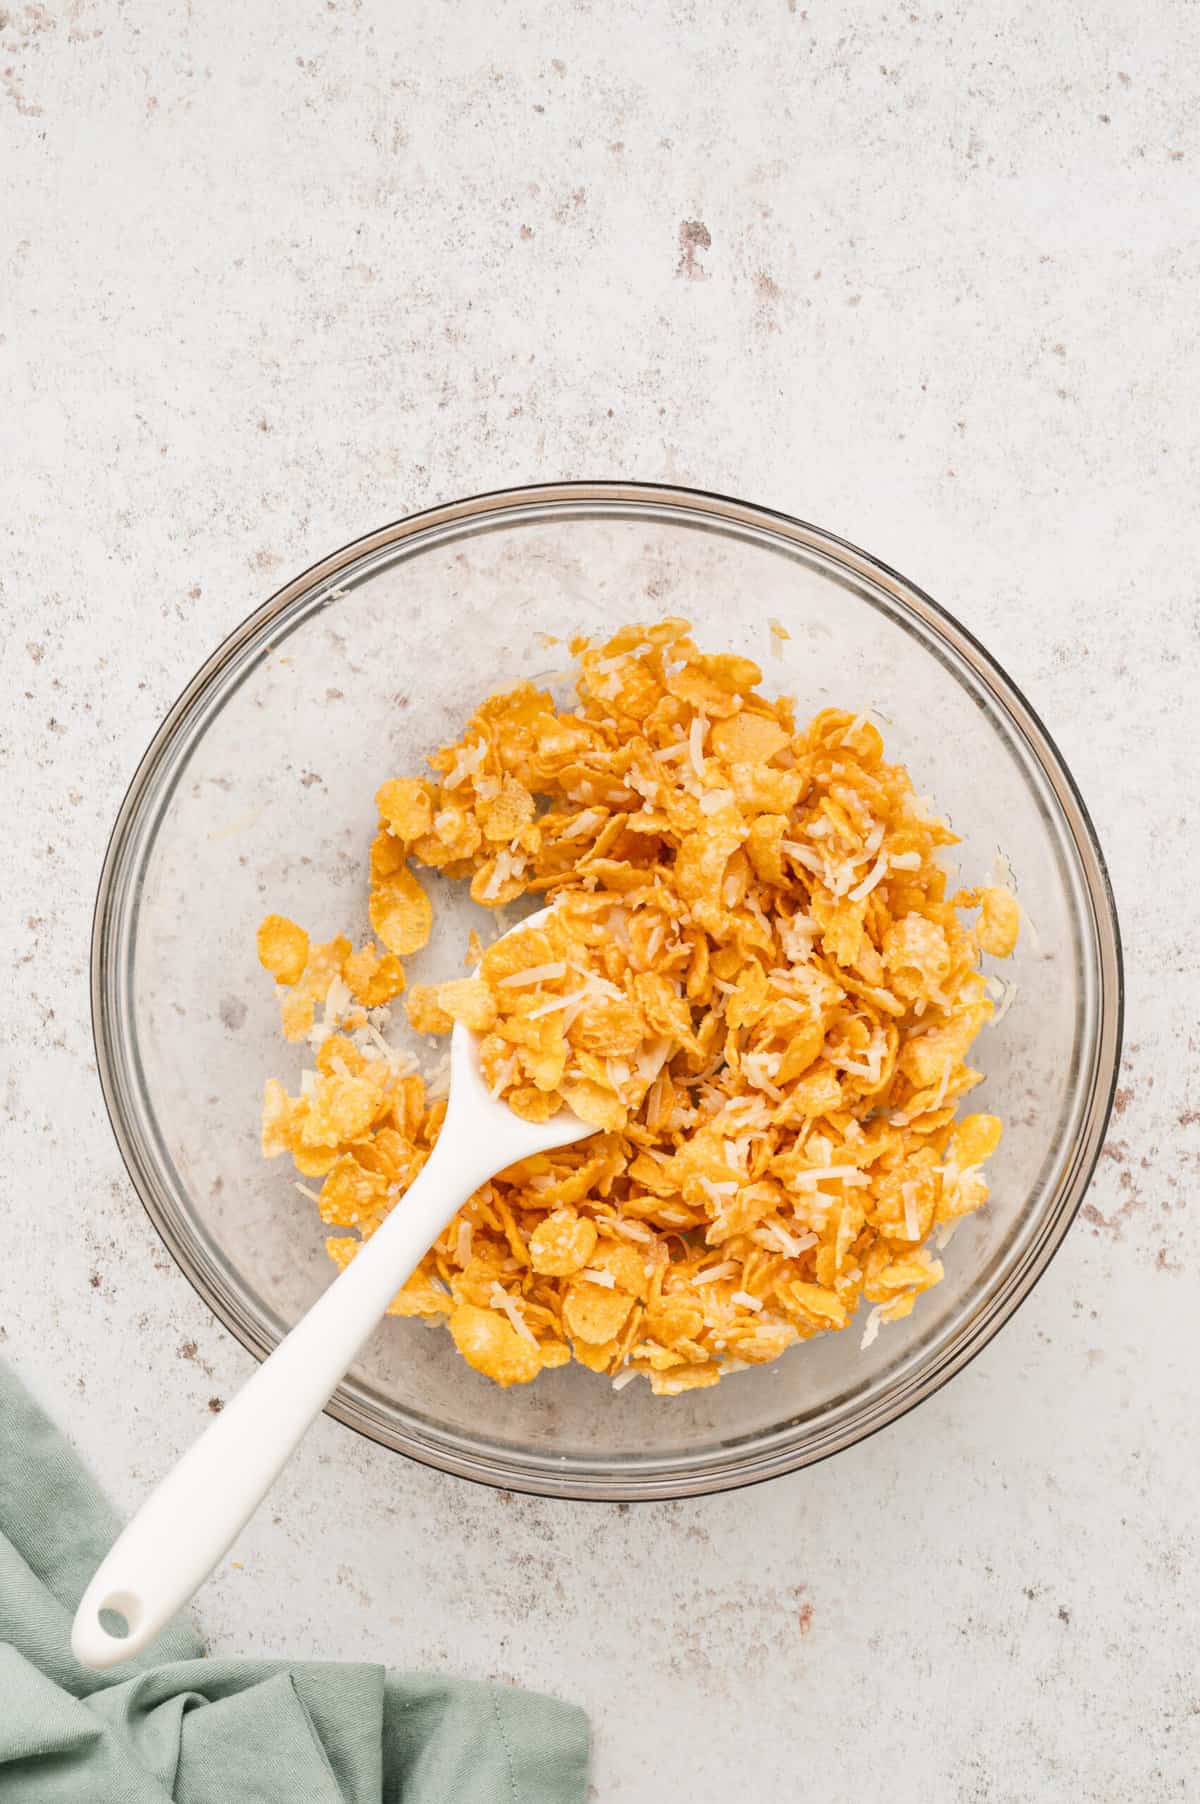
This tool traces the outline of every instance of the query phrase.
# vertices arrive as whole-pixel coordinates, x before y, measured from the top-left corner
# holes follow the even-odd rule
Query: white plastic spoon
[[[491,1095],[480,1074],[476,1037],[457,1025],[451,1038],[451,1084],[445,1121],[433,1151],[416,1181],[370,1240],[157,1487],[121,1534],[84,1593],[73,1623],[71,1647],[79,1663],[98,1670],[114,1667],[147,1647],[211,1572],[254,1511],[404,1282],[464,1202],[487,1179],[520,1159],[580,1140],[596,1131],[564,1109],[544,1124],[527,1123]],[[113,1634],[101,1619],[102,1612],[125,1620],[129,1633]],[[541,919],[544,912],[521,923],[523,928]]]

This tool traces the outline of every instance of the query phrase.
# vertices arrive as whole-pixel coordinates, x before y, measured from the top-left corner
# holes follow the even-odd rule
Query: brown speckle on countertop
[[[712,241],[709,228],[700,220],[685,220],[680,223],[678,230],[679,258],[675,273],[691,280],[707,279],[709,272],[698,262],[698,254],[711,248]]]
[[[198,1343],[194,1340],[185,1340],[178,1348],[177,1357],[182,1360],[196,1364],[202,1372],[210,1378],[213,1374],[213,1367],[199,1354]]]

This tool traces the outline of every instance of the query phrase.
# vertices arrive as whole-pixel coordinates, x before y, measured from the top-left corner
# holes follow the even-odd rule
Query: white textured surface
[[[6,186],[0,302],[4,454],[3,966],[16,977],[2,1021],[6,1211],[32,1238],[0,1282],[4,1350],[74,1433],[119,1503],[129,1506],[249,1369],[160,1249],[122,1173],[99,1102],[85,1008],[93,880],[119,794],[162,711],[212,644],[284,577],[373,525],[433,500],[540,476],[622,474],[691,481],[790,509],[860,541],[933,591],[995,650],[1051,725],[1096,817],[1124,916],[1131,1014],[1120,1110],[1085,1213],[1029,1304],[972,1368],[914,1416],[833,1463],[747,1494],[633,1511],[506,1498],[423,1472],[323,1421],[199,1605],[213,1649],[360,1657],[510,1677],[581,1700],[596,1726],[596,1795],[607,1804],[733,1797],[1009,1801],[1190,1796],[1197,1754],[1194,1330],[1200,1263],[1187,1213],[1200,1163],[1195,927],[1197,571],[1196,105],[1200,12],[1169,0],[1065,10],[1008,4],[594,5],[177,4],[52,2],[0,11],[0,147]]]

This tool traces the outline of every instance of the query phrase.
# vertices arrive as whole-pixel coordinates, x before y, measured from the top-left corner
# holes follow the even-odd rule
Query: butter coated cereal
[[[380,785],[368,880],[372,940],[356,951],[344,937],[314,946],[300,926],[273,914],[259,928],[259,957],[279,988],[284,1035],[317,1048],[298,1096],[269,1079],[263,1101],[263,1154],[290,1153],[301,1176],[315,1180],[331,1258],[343,1267],[413,1182],[437,1138],[446,1106],[384,1037],[388,1005],[405,991],[403,960],[426,944],[433,917],[420,866],[466,882],[477,903],[554,905],[547,918],[474,951],[472,975],[406,990],[407,1019],[416,1032],[439,1037],[461,1021],[479,1036],[484,1079],[520,1116],[541,1122],[566,1105],[596,1130],[593,1138],[508,1168],[472,1196],[391,1305],[391,1313],[445,1321],[464,1360],[499,1384],[523,1383],[571,1359],[609,1376],[643,1373],[657,1395],[672,1396],[776,1358],[799,1340],[845,1327],[868,1304],[865,1344],[943,1276],[929,1240],[988,1199],[982,1167],[1000,1142],[999,1119],[956,1111],[980,1078],[967,1056],[993,1011],[979,957],[1011,954],[1020,924],[1016,899],[1000,886],[951,893],[938,854],[956,838],[921,798],[866,716],[828,708],[798,727],[790,699],[765,697],[751,659],[697,649],[683,619],[627,627],[603,644],[576,640],[578,706],[568,711],[528,682],[483,702],[458,741],[431,755],[432,777],[394,776]]]

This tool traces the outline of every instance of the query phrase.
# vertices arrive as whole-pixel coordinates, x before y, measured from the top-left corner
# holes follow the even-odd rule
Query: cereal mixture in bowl
[[[469,883],[473,900],[498,909],[528,898],[549,913],[490,946],[465,946],[463,977],[406,991],[409,1024],[434,1037],[461,1021],[479,1035],[484,1077],[519,1115],[542,1121],[565,1105],[597,1130],[591,1139],[510,1167],[471,1198],[396,1298],[391,1313],[445,1321],[463,1358],[500,1384],[523,1383],[572,1359],[622,1385],[642,1373],[660,1396],[716,1384],[726,1373],[775,1360],[797,1341],[859,1321],[865,1343],[943,1277],[937,1249],[989,1193],[982,1167],[1001,1139],[997,1117],[956,1112],[981,1075],[966,1060],[1004,985],[980,971],[981,956],[1007,957],[1017,943],[1018,906],[1006,887],[953,890],[939,854],[956,839],[863,714],[829,708],[798,725],[791,697],[767,698],[752,660],[700,651],[681,618],[627,627],[603,644],[575,641],[578,705],[569,711],[528,682],[484,702],[457,741],[430,756],[431,777],[394,775],[378,788],[379,832],[370,849],[370,919],[376,939],[355,950],[345,937],[315,946],[301,927],[275,914],[259,927],[259,958],[280,987],[284,1036],[316,1050],[296,1096],[272,1078],[264,1093],[263,1153],[290,1154],[332,1235],[327,1250],[344,1267],[413,1182],[437,1136],[446,1107],[386,1036],[392,1005],[407,988],[403,962],[428,940],[433,910],[414,865]]]

